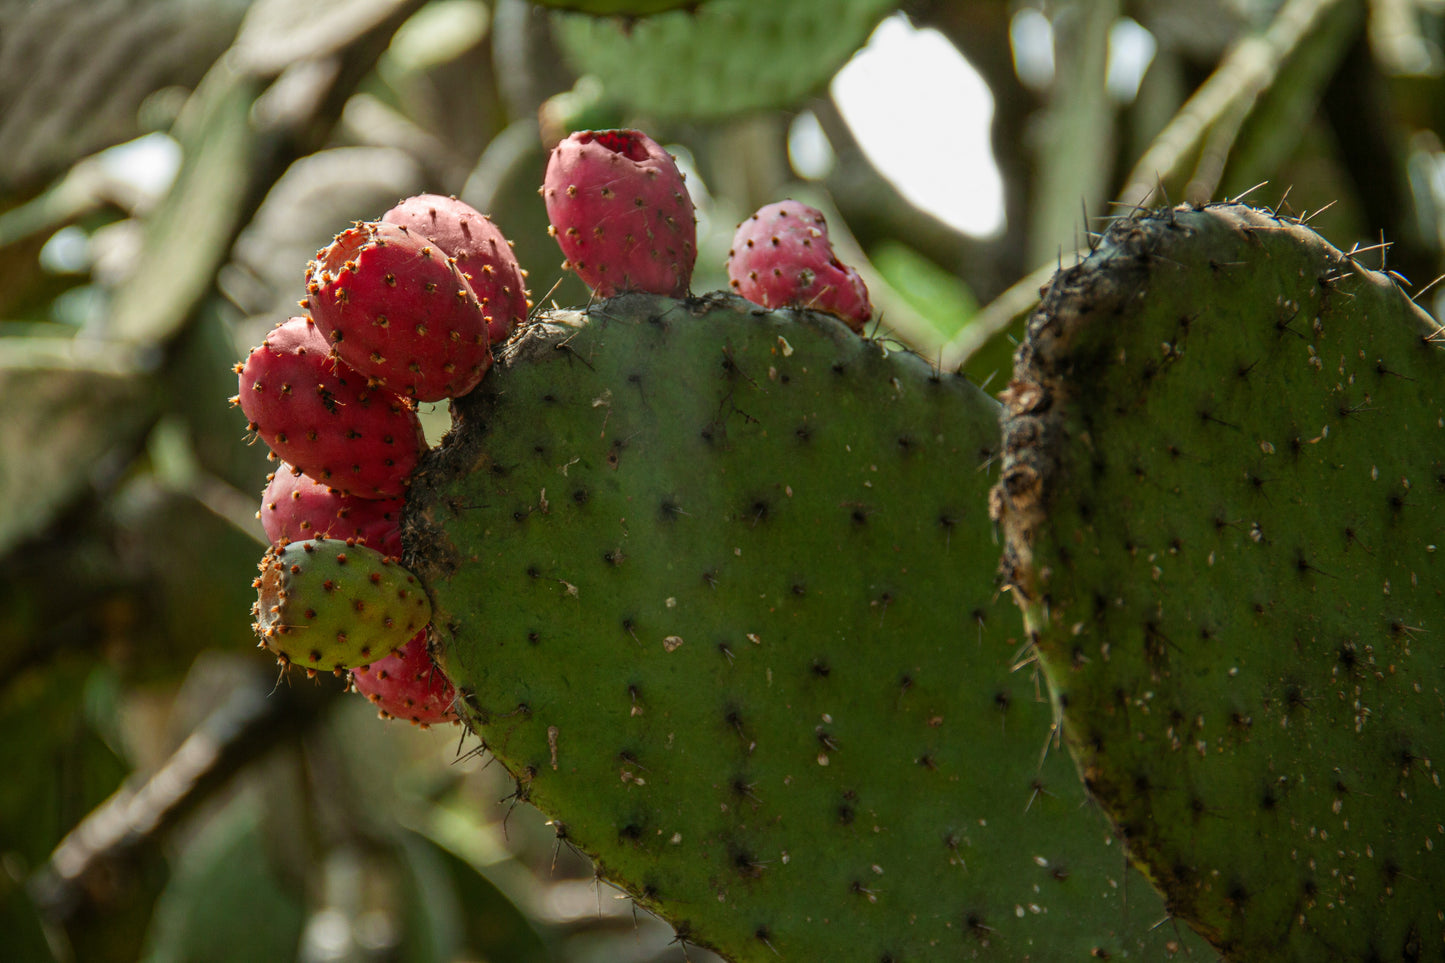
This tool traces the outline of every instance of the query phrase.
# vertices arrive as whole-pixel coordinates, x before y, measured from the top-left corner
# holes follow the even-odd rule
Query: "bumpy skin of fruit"
[[[872,314],[866,286],[857,272],[834,257],[824,216],[815,209],[792,200],[766,205],[738,226],[726,266],[732,291],[753,302],[769,308],[802,307],[834,314],[860,333]]]
[[[431,616],[431,604],[414,575],[380,552],[346,541],[318,538],[269,549],[258,566],[262,574],[254,582],[259,598],[253,606],[254,627],[261,644],[275,653],[282,664],[301,666],[312,671],[336,671],[368,664],[399,649],[425,627]]]
[[[645,134],[635,130],[579,131],[557,145],[550,158],[542,190],[552,231],[566,258],[562,267],[575,271],[600,297],[610,297],[629,290],[679,297],[687,295],[696,255],[696,224],[694,208],[674,159]]]
[[[382,221],[403,226],[435,243],[444,253],[453,258],[457,267],[467,279],[478,299],[487,320],[489,339],[493,346],[503,343],[514,329],[525,321],[530,306],[525,285],[525,275],[507,238],[490,218],[458,199],[434,194],[422,194],[405,199],[382,216]]]
[[[406,720],[423,727],[458,721],[452,707],[455,700],[455,690],[440,668],[435,665],[427,649],[427,639],[424,631],[415,636],[398,652],[351,670],[352,686],[375,705],[383,717]]]
[[[456,265],[437,244],[401,225],[382,222],[361,222],[340,234],[308,267],[306,307],[340,358],[376,383],[420,402],[464,395],[478,383],[491,363],[487,320],[478,298]]]
[[[249,428],[263,439],[277,456],[313,478],[339,490],[361,498],[395,498],[404,494],[425,442],[417,415],[395,393],[368,385],[366,377],[330,356],[330,345],[309,318],[293,318],[275,328],[238,368],[240,392],[236,400],[249,420]]]
[[[282,463],[268,480],[258,514],[270,543],[274,545],[324,536],[341,539],[354,539],[389,556],[399,556],[402,549],[399,526],[404,499],[363,499],[348,495],[314,479],[287,463]]]

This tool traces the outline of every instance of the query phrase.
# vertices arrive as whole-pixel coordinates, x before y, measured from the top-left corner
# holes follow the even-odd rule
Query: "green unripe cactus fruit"
[[[268,550],[259,566],[261,574],[255,581],[259,599],[253,606],[254,626],[261,644],[275,653],[282,664],[302,666],[311,672],[334,671],[358,667],[397,651],[428,624],[431,613],[430,602],[413,574],[380,552],[346,541],[322,538],[294,542]]]
[[[1042,760],[1053,718],[1031,675],[1008,671],[1021,633],[1012,607],[994,606],[996,549],[985,507],[999,406],[963,378],[936,374],[924,360],[857,337],[836,319],[790,310],[767,312],[731,296],[682,301],[631,294],[579,314],[548,316],[511,343],[478,389],[453,405],[459,424],[416,476],[404,522],[410,556],[434,600],[439,661],[459,690],[458,710],[517,780],[517,794],[553,817],[563,838],[596,858],[599,873],[672,922],[682,937],[740,961],[1086,960],[1091,952],[1163,961],[1171,944],[1199,945],[1167,924],[1157,896],[1133,879],[1062,751]]]
[[[1445,574],[1437,547],[1445,537],[1445,370],[1440,329],[1385,275],[1367,270],[1294,220],[1227,205],[1166,211],[1117,221],[1090,257],[1057,277],[1030,325],[1006,399],[1004,470],[993,505],[1008,543],[1004,564],[1086,784],[1175,912],[1189,920],[1232,960],[1440,960],[1445,947],[1445,794],[1438,769],[1445,758]]]

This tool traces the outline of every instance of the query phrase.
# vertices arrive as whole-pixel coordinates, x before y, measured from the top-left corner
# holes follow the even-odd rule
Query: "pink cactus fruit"
[[[732,289],[746,299],[769,309],[790,306],[831,313],[846,322],[854,331],[861,332],[873,313],[865,284],[856,271],[839,261],[833,253],[824,216],[818,210],[794,201],[783,201],[764,206],[738,226],[726,266]]]
[[[402,549],[399,524],[404,499],[362,499],[344,493],[314,479],[284,461],[269,478],[258,514],[270,543],[277,545],[325,536],[333,539],[352,540],[375,549],[388,556],[400,556]]]
[[[454,711],[455,691],[452,684],[434,663],[428,651],[426,632],[422,631],[412,638],[401,650],[369,664],[353,669],[351,673],[352,684],[356,691],[376,705],[382,717],[407,720],[422,727],[456,721],[458,717]]]
[[[635,130],[579,131],[558,144],[550,156],[542,191],[553,234],[566,257],[562,267],[575,271],[601,298],[627,291],[641,291],[677,297],[686,296],[696,258],[696,223],[694,207],[674,158],[646,135]]]
[[[503,343],[515,328],[525,321],[530,307],[525,286],[526,273],[519,265],[510,242],[490,218],[458,199],[434,194],[422,194],[405,199],[382,216],[382,221],[403,226],[428,239],[454,260],[476,294],[488,323],[489,340],[493,346]]]
[[[273,455],[302,470],[307,476],[361,499],[390,499],[402,496],[426,443],[417,414],[396,395],[384,389],[369,386],[365,377],[331,356],[329,344],[309,318],[295,317],[280,325],[236,368],[241,392],[231,402],[239,404],[248,419],[248,427],[271,447]]]
[[[452,259],[435,243],[404,226],[385,222],[360,222],[340,234],[308,265],[307,298],[302,302],[341,360],[367,376],[371,382],[418,401],[434,401],[466,394],[478,383],[491,364],[487,321],[478,298]]]

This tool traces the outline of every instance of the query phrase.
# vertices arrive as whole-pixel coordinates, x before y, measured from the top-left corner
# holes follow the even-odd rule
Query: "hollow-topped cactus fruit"
[[[840,262],[834,254],[824,216],[814,208],[789,199],[764,206],[737,227],[727,263],[727,272],[732,290],[748,300],[768,308],[799,307],[829,313],[845,321],[854,330],[860,332],[873,315],[866,286],[856,270]]]
[[[341,359],[377,384],[417,401],[425,402],[460,396],[474,388],[491,363],[488,322],[480,301],[452,258],[435,243],[404,226],[385,222],[360,222],[340,234],[308,265],[306,308]]]
[[[423,727],[456,722],[458,718],[453,707],[456,697],[455,689],[440,668],[434,664],[427,647],[427,636],[424,631],[414,636],[400,651],[351,670],[352,687],[375,705],[382,717],[408,721]]]
[[[259,563],[260,575],[253,583],[259,598],[253,606],[254,627],[261,645],[273,652],[282,664],[302,666],[312,673],[351,669],[382,658],[405,646],[431,619],[431,603],[414,575],[388,556],[356,543],[321,537],[272,547]]]
[[[431,241],[453,260],[475,293],[487,320],[489,341],[494,348],[504,342],[514,329],[525,321],[530,305],[525,285],[526,272],[519,265],[510,241],[490,218],[456,198],[433,194],[422,194],[405,199],[382,215],[382,221],[401,225]]]
[[[399,525],[404,499],[364,499],[349,495],[317,481],[284,461],[269,478],[258,514],[270,543],[274,545],[324,536],[337,539],[353,539],[390,556],[401,555],[401,546]]]
[[[426,442],[417,415],[395,393],[367,383],[367,377],[331,356],[331,347],[311,319],[297,316],[280,325],[237,367],[240,391],[232,400],[246,414],[250,430],[265,441],[275,455],[318,481],[359,498],[395,498],[403,495]]]
[[[682,297],[687,294],[696,257],[696,221],[693,203],[674,159],[651,138],[637,130],[578,131],[557,145],[550,156],[542,191],[553,234],[566,257],[562,267],[575,271],[601,298],[632,291]]]

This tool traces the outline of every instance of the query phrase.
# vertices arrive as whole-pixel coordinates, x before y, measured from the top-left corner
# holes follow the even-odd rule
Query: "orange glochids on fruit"
[[[257,603],[253,604],[254,628],[261,642],[283,662],[322,671],[356,668],[400,649],[428,623],[432,614],[429,599],[414,575],[392,558],[353,542],[321,537],[271,547],[261,561]]]

